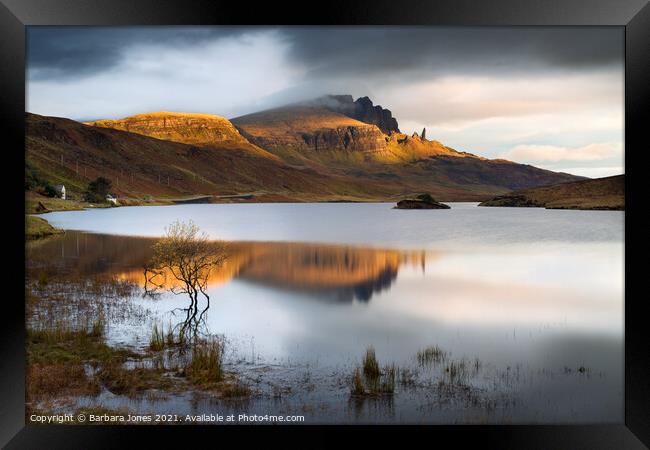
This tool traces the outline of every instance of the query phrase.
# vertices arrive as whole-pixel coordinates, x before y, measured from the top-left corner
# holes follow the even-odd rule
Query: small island
[[[424,193],[418,195],[414,198],[410,199],[405,199],[398,202],[394,209],[450,209],[450,206],[446,205],[446,204],[435,201],[433,197],[430,194]]]

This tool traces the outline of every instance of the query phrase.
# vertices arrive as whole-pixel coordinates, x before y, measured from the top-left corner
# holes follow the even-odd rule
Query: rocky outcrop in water
[[[395,209],[450,209],[450,206],[436,201],[434,199],[430,194],[421,194],[412,199],[406,199],[399,201],[395,207]]]
[[[524,195],[514,194],[509,194],[505,195],[497,196],[490,200],[481,203],[479,206],[491,206],[514,207],[544,207],[544,204],[529,198]]]

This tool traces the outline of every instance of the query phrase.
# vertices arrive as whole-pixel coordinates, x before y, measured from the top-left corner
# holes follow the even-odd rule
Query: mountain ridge
[[[492,160],[467,152],[459,151],[414,133],[410,136],[400,132],[391,112],[363,97],[354,101],[351,96],[330,96],[253,113],[230,120],[213,114],[162,111],[138,114],[122,119],[93,121],[82,123],[63,118],[54,118],[27,113],[27,171],[34,169],[43,179],[54,184],[69,184],[73,191],[80,192],[91,177],[105,174],[116,179],[116,191],[123,195],[139,197],[150,195],[176,196],[189,195],[219,195],[224,197],[246,197],[258,201],[286,200],[307,201],[393,201],[403,196],[426,191],[443,201],[480,201],[514,190],[583,179],[573,175],[554,172],[504,160]],[[369,114],[369,120],[380,123],[366,123],[349,115]],[[382,120],[392,127],[387,134],[379,126]],[[80,176],[78,165],[83,165],[84,177]]]

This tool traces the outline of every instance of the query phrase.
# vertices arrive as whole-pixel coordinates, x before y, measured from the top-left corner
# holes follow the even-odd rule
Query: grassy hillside
[[[84,123],[91,126],[121,130],[169,141],[206,147],[216,147],[223,150],[228,149],[237,149],[241,151],[248,151],[255,155],[273,158],[271,154],[260,148],[255,146],[242,136],[229,120],[219,116],[208,114],[169,112],[151,112],[115,120],[101,120]]]
[[[37,239],[57,234],[63,233],[64,231],[53,227],[45,220],[39,217],[26,216],[25,233],[27,240]]]
[[[88,125],[65,119],[26,114],[26,185],[65,184],[69,199],[80,200],[89,182],[100,176],[110,179],[122,204],[136,204],[142,201],[167,201],[198,196],[212,196],[212,201],[394,201],[414,193],[426,191],[442,201],[480,201],[511,190],[575,180],[580,178],[501,160],[491,160],[449,148],[441,143],[399,133],[384,134],[378,127],[326,109],[302,105],[275,109],[234,119],[237,129],[226,119],[213,115],[178,113],[149,113],[115,121],[98,121]]]
[[[532,189],[518,190],[506,195],[499,196],[480,204],[480,206],[524,206],[543,207],[551,209],[586,209],[609,210],[625,210],[625,175],[619,175],[605,178],[564,183]]]
[[[26,114],[26,175],[54,184],[65,184],[69,198],[79,200],[89,181],[101,175],[113,181],[113,189],[119,197],[142,198],[177,198],[199,194],[222,196],[246,193],[294,200],[369,199],[390,195],[394,192],[371,180],[356,180],[328,174],[322,174],[312,169],[291,167],[272,155],[267,156],[247,148],[210,146],[202,147],[157,139],[134,133],[85,125],[71,120]]]
[[[401,183],[415,192],[425,190],[431,191],[437,199],[454,200],[452,191],[464,191],[463,199],[470,200],[484,199],[488,196],[514,189],[533,187],[577,180],[583,178],[563,173],[558,173],[504,160],[492,160],[450,148],[437,141],[425,139],[415,134],[410,136],[397,132],[385,134],[377,126],[364,123],[324,107],[297,104],[246,115],[231,120],[244,137],[273,153],[289,164],[354,177],[364,177],[389,184]]]

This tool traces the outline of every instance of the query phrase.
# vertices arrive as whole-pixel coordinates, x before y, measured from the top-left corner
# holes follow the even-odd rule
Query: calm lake
[[[555,423],[621,423],[623,419],[623,390],[624,212],[614,211],[571,211],[534,208],[483,208],[474,203],[451,203],[452,210],[393,210],[391,204],[251,204],[126,207],[50,213],[42,216],[68,233],[28,246],[28,262],[82,275],[111,274],[143,285],[143,267],[151,254],[151,246],[172,221],[191,219],[212,238],[227,241],[229,257],[225,265],[212,273],[208,287],[212,302],[206,318],[210,330],[227,338],[228,362],[269,395],[251,399],[245,411],[263,413],[304,410],[306,422]],[[398,386],[390,402],[372,400],[351,404],[348,378],[369,345],[375,347],[379,361],[411,369],[414,382]],[[480,362],[480,369],[471,375],[471,384],[482,400],[464,402],[436,391],[436,380],[444,375],[439,368],[418,366],[417,352],[436,344],[453,358]],[[157,400],[129,400],[106,394],[102,401],[137,411],[200,413],[237,411],[238,406],[188,398]],[[146,347],[152,323],[130,322],[109,326],[109,340],[116,343]],[[173,321],[172,309],[183,306],[188,300],[169,294],[157,299],[134,298],[164,323]]]

